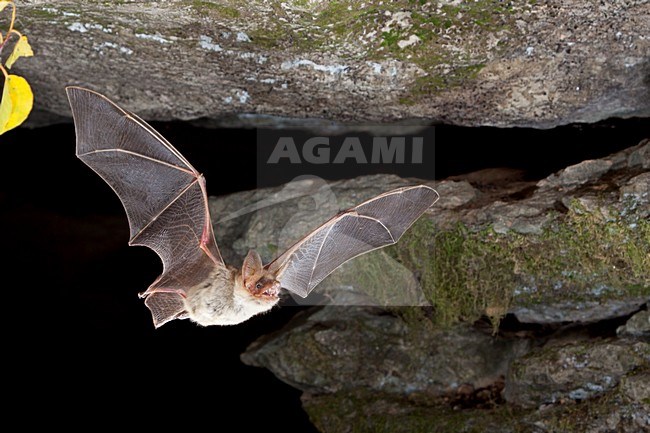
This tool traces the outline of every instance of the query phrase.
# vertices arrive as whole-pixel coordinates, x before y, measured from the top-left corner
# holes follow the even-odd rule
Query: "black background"
[[[237,421],[241,429],[280,428],[284,431],[314,431],[299,404],[300,392],[276,379],[268,370],[244,366],[238,357],[255,338],[282,328],[300,307],[282,307],[237,326],[201,328],[187,321],[174,321],[154,331],[148,310],[137,296],[159,275],[162,267],[155,253],[143,247],[127,247],[128,225],[119,201],[107,185],[74,156],[74,129],[71,123],[31,130],[20,128],[0,136],[3,158],[0,192],[2,242],[8,259],[3,267],[6,315],[9,319],[5,334],[18,342],[5,356],[18,359],[24,355],[41,367],[32,370],[31,377],[38,377],[38,386],[32,389],[33,398],[59,398],[62,391],[71,392],[91,406],[94,397],[116,394],[115,409],[118,413],[152,409],[162,416],[187,415],[189,425],[208,416],[217,431],[230,431],[219,427],[216,419]],[[488,167],[522,167],[530,179],[539,179],[570,164],[602,156],[638,143],[642,138],[650,136],[647,119],[613,120],[590,126],[574,125],[550,130],[436,127],[435,175],[439,179]],[[257,178],[256,130],[201,129],[182,123],[153,124],[206,177],[209,195],[219,195],[259,187]],[[96,408],[102,419],[110,418],[104,408]],[[276,183],[291,180],[290,175],[274,178]],[[364,166],[356,174],[366,174]]]

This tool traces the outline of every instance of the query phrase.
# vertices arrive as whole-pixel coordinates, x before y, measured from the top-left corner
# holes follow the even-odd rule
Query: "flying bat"
[[[296,243],[270,263],[263,265],[260,255],[253,250],[249,251],[240,269],[225,265],[216,243],[209,213],[205,179],[169,142],[138,116],[121,108],[101,94],[79,87],[68,87],[66,91],[72,110],[76,132],[76,155],[110,185],[124,205],[130,228],[129,245],[144,245],[155,251],[163,261],[163,272],[146,291],[139,294],[151,312],[155,328],[175,319],[189,319],[201,325],[235,325],[270,309],[279,302],[281,288],[305,298],[323,279],[345,262],[359,255],[397,242],[403,234],[439,197],[434,189],[422,185],[400,188],[380,195],[334,216]]]

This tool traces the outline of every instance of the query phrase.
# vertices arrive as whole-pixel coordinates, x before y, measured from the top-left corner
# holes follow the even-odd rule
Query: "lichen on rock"
[[[353,0],[331,1],[217,1],[115,2],[74,0],[37,0],[23,4],[21,25],[32,37],[37,56],[20,70],[32,78],[37,104],[33,123],[52,121],[45,114],[68,117],[63,85],[81,84],[106,94],[148,120],[191,119],[208,118],[219,124],[283,126],[288,118],[305,127],[324,121],[343,125],[411,120],[434,121],[465,125],[530,126],[543,128],[576,122],[591,122],[610,117],[647,116],[650,112],[648,38],[642,33],[650,13],[646,2],[599,3],[571,0],[552,3],[485,0],[466,2],[441,2]]]

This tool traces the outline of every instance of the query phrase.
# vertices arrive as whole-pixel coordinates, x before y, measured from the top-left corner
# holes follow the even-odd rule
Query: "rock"
[[[466,410],[444,406],[415,404],[406,398],[398,398],[379,393],[341,393],[321,395],[303,394],[302,403],[311,420],[320,431],[326,433],[365,433],[380,432],[403,433],[421,432],[452,433],[470,433],[474,432],[509,433],[515,431],[523,433],[535,433],[539,431],[533,426],[517,422],[517,415],[503,410],[470,409]]]
[[[587,160],[564,169],[558,177],[557,184],[564,187],[581,185],[587,182],[596,180],[609,171],[613,164],[611,161],[605,159],[601,160]]]
[[[510,311],[521,323],[550,324],[557,324],[571,322],[577,322],[587,324],[628,315],[638,310],[647,303],[650,299],[646,298],[635,298],[631,297],[623,300],[611,299],[606,299],[599,302],[595,301],[578,301],[559,303],[541,303],[537,305],[514,307]]]
[[[521,233],[540,233],[544,223],[546,222],[546,218],[539,218],[541,211],[538,207],[533,206],[529,206],[523,203],[508,204],[501,202],[496,202],[491,205],[488,205],[485,210],[488,214],[491,221],[493,221],[493,227],[496,233],[507,233],[510,229]],[[537,220],[537,224],[532,223]]]
[[[633,195],[637,201],[646,203],[650,202],[650,172],[646,172],[632,178],[628,182],[625,186],[621,188],[621,192],[624,196],[627,195]]]
[[[273,6],[262,2],[223,2],[174,0],[165,2],[88,2],[83,0],[35,1],[18,4],[19,31],[28,35],[36,56],[18,62],[15,69],[32,83],[36,106],[31,122],[39,124],[70,114],[63,87],[72,84],[87,86],[103,93],[148,120],[203,119],[215,125],[325,128],[374,122],[438,121],[462,125],[527,126],[545,128],[576,122],[593,122],[611,117],[648,116],[650,112],[648,79],[650,43],[643,30],[650,14],[646,2],[605,3],[571,0],[555,4],[513,1],[506,7],[498,2],[386,2],[370,0],[362,3],[285,1]]]
[[[619,385],[602,393],[600,397],[575,404],[568,399],[565,403],[534,409],[525,409],[508,405],[499,405],[486,408],[463,407],[434,403],[407,396],[392,396],[376,392],[366,393],[361,391],[320,395],[305,393],[302,398],[303,406],[319,430],[327,433],[391,431],[398,432],[431,431],[433,425],[438,433],[471,433],[475,432],[506,433],[516,432],[527,433],[554,432],[604,432],[637,433],[647,431],[650,427],[648,395],[650,374],[647,369],[641,368],[621,377]]]
[[[600,159],[596,160],[587,160],[559,171],[538,182],[537,186],[543,190],[561,187],[565,190],[569,190],[574,189],[586,183],[593,182],[608,172],[629,169],[634,170],[650,168],[650,139],[644,139],[637,145]]]
[[[465,174],[453,176],[448,179],[451,180],[464,180],[473,185],[484,186],[505,186],[505,184],[523,181],[525,174],[523,170],[506,167],[502,167],[498,168],[489,168],[479,170]]]
[[[629,154],[627,164],[630,168],[640,166],[644,169],[650,169],[650,139],[645,139],[639,146],[639,147]]]
[[[392,394],[419,394],[437,398],[463,387],[481,388],[497,381],[506,373],[509,362],[517,355],[524,352],[529,344],[523,340],[505,340],[491,337],[466,326],[459,326],[445,331],[433,330],[423,333],[421,327],[407,322],[402,318],[377,309],[329,306],[307,315],[298,316],[278,334],[252,344],[241,357],[245,364],[267,367],[280,379],[304,391],[318,394],[363,389]]]
[[[594,398],[576,404],[571,400],[567,400],[562,404],[550,406],[545,406],[538,410],[531,411],[521,417],[519,421],[525,424],[535,424],[542,431],[610,432],[635,433],[644,432],[650,430],[650,404],[647,398],[650,389],[648,363],[643,366],[621,377],[618,385]]]
[[[304,299],[298,296],[293,296],[294,301],[302,305],[339,305],[390,306],[430,306],[429,302],[412,270],[405,267],[384,251],[379,250],[369,253],[344,264],[328,278],[315,289],[314,294]],[[340,292],[354,292],[356,297],[352,304],[349,299],[335,295]]]
[[[627,424],[633,429],[639,429],[631,431],[650,431],[650,371],[646,368],[622,378],[619,386],[621,395],[627,404],[620,412],[624,412],[618,417],[621,421],[620,424]]]
[[[646,310],[638,312],[634,315],[622,326],[617,329],[617,335],[625,337],[650,337],[650,311]]]
[[[633,374],[623,378],[620,383],[621,392],[625,398],[629,399],[631,402],[640,403],[645,403],[646,406],[650,406],[650,373],[647,371],[642,371],[637,374]],[[650,419],[646,418],[646,422],[645,426],[650,426]]]
[[[510,403],[524,407],[535,408],[549,404],[563,403],[567,401],[583,401],[597,396],[617,386],[621,377],[641,366],[647,366],[650,361],[650,344],[642,342],[633,343],[613,340],[579,342],[557,346],[546,347],[541,350],[532,352],[516,360],[511,367],[506,382],[504,397]]]
[[[326,432],[377,431],[417,431],[422,426],[439,425],[439,431],[521,431],[525,432],[556,431],[616,431],[635,433],[646,426],[642,413],[648,414],[642,379],[650,359],[643,314],[630,320],[613,338],[623,319],[647,307],[650,297],[647,269],[650,265],[649,222],[643,218],[647,176],[640,160],[646,141],[632,148],[562,170],[535,184],[507,176],[500,171],[427,183],[439,191],[441,199],[392,247],[352,260],[323,281],[316,296],[305,302],[320,305],[296,316],[283,330],[255,341],[241,357],[245,363],[267,368],[282,380],[303,391],[303,405],[318,428]],[[332,215],[381,192],[421,181],[384,175],[328,182],[315,178],[299,180],[284,186],[210,199],[217,234],[224,238],[222,254],[236,264],[251,247],[259,250],[267,261]],[[488,319],[497,338],[484,329]],[[499,320],[505,316],[505,325],[499,329]]]
[[[620,188],[620,198],[621,202],[626,203],[631,208],[637,210],[640,218],[646,218],[650,216],[650,172],[646,172],[632,178],[627,183],[627,184]]]
[[[436,187],[437,192],[439,193],[441,198],[436,206],[446,209],[453,209],[464,205],[475,199],[479,193],[469,182],[465,181],[453,182],[455,181],[441,181]]]

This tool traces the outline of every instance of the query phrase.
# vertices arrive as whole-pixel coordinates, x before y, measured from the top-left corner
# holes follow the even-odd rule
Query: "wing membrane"
[[[381,195],[337,215],[308,235],[267,266],[270,271],[275,273],[284,288],[305,298],[321,281],[342,264],[359,255],[397,242],[403,234],[439,197],[436,191],[426,186],[416,186],[398,189]]]
[[[117,194],[126,211],[130,229],[130,245],[144,245],[155,251],[163,261],[163,273],[142,295],[153,314],[155,323],[158,327],[169,320],[183,316],[183,297],[186,289],[205,280],[215,266],[224,266],[215,241],[209,214],[204,179],[169,142],[138,117],[122,109],[100,94],[82,88],[68,87],[67,91],[73,113],[77,136],[77,156],[105,180]]]

